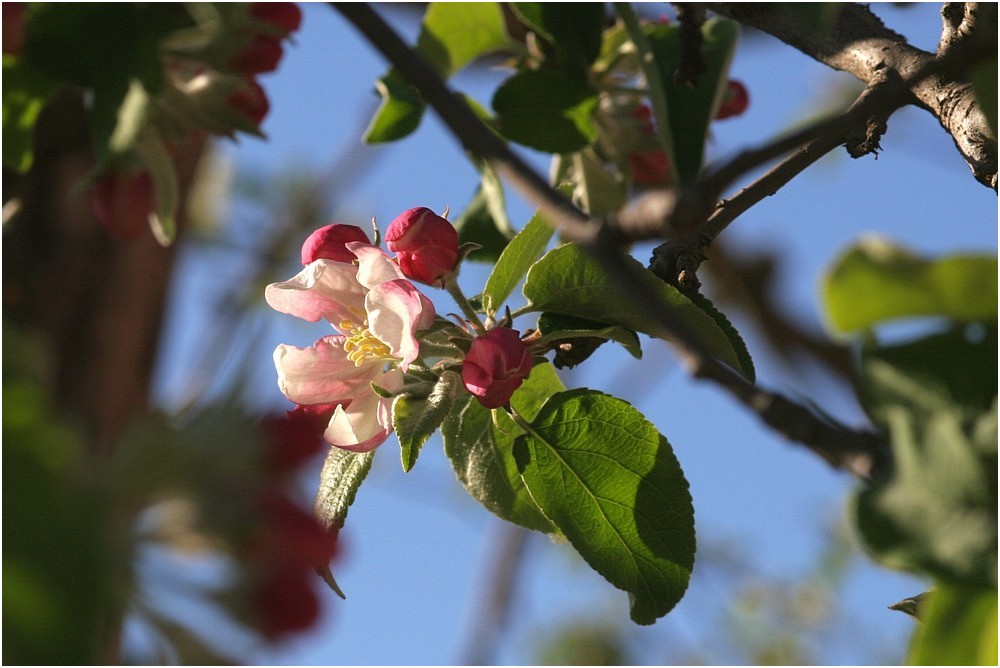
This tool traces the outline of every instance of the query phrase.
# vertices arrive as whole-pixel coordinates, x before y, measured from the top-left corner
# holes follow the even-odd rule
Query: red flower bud
[[[134,241],[149,224],[149,217],[155,207],[155,192],[151,176],[145,171],[116,171],[104,175],[96,182],[91,193],[91,205],[94,216],[115,236],[124,241]]]
[[[497,408],[506,404],[514,392],[529,375],[532,367],[532,360],[530,352],[517,331],[509,328],[494,328],[485,335],[474,339],[463,363],[462,372],[463,383],[470,393],[474,395],[482,405],[488,408]]]
[[[638,151],[630,153],[628,157],[629,167],[633,181],[637,184],[647,186],[665,186],[670,184],[672,180],[666,153],[661,150],[652,150],[650,151]]]
[[[715,115],[715,119],[719,120],[742,114],[748,108],[749,100],[748,92],[745,87],[741,82],[734,80],[730,80],[722,101]]]
[[[265,417],[260,424],[264,446],[265,464],[268,471],[278,475],[292,471],[324,449],[323,433],[336,405],[317,405],[313,411],[306,410],[314,407],[300,406],[295,410],[288,412],[286,417]],[[320,422],[325,414],[326,422]]]
[[[248,79],[244,87],[231,94],[227,101],[230,107],[238,111],[248,118],[253,125],[259,126],[268,113],[270,107],[268,98],[262,87],[254,79]]]
[[[280,38],[266,35],[256,35],[245,48],[234,56],[229,64],[233,71],[249,76],[274,71],[277,67],[283,55],[283,51]]]
[[[315,230],[304,242],[301,251],[301,260],[304,266],[319,259],[327,259],[342,262],[352,262],[357,259],[356,255],[344,246],[350,242],[356,242],[371,243],[363,230],[357,226],[340,224],[331,224]]]
[[[275,640],[290,633],[304,630],[310,627],[318,620],[320,612],[319,600],[314,590],[315,574],[292,565],[284,565],[270,569],[265,572],[253,592],[252,601],[259,630],[268,639]]]
[[[300,9],[294,2],[256,2],[249,5],[248,12],[252,17],[272,24],[279,28],[287,34],[297,31],[301,25],[302,13]]]
[[[389,226],[386,233],[387,248],[396,254],[396,259],[404,275],[411,279],[430,285],[442,285],[443,277],[454,270],[458,259],[458,234],[454,227],[446,220],[424,207],[409,209],[396,218]]]

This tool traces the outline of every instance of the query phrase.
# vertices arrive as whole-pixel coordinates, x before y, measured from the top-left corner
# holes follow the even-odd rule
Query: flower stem
[[[478,314],[465,296],[454,277],[445,281],[445,288],[459,306],[466,319],[473,327],[479,335],[486,335],[486,330],[480,319]]]

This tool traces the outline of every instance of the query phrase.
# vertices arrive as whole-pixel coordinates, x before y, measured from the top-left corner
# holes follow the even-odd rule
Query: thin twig
[[[678,354],[694,377],[710,379],[758,415],[768,425],[790,439],[805,445],[833,466],[847,470],[867,480],[877,476],[885,465],[885,451],[881,440],[871,432],[853,430],[820,418],[805,407],[777,394],[756,387],[736,371],[715,359],[696,335],[663,305],[658,294],[648,283],[646,270],[625,259],[618,249],[622,236],[610,226],[590,218],[553,189],[475,117],[462,99],[452,92],[420,55],[408,47],[385,21],[367,5],[334,3],[335,8],[359,30],[420,93],[471,154],[487,161],[529,199],[536,203],[567,238],[575,242],[602,267],[609,280],[609,287],[619,293],[620,298],[644,304],[660,328],[655,334],[673,343]]]

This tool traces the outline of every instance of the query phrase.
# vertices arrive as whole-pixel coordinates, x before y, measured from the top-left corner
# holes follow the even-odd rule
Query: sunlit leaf
[[[915,630],[907,662],[912,665],[974,665],[997,666],[998,597],[996,588],[979,589],[938,583],[922,605],[921,621]]]
[[[686,590],[694,562],[695,538],[693,509],[687,483],[668,442],[644,416],[626,402],[593,390],[580,389],[559,393],[545,403],[526,434],[516,440],[514,453],[527,489],[544,514],[558,527],[588,564],[615,586],[629,593],[632,621],[649,625],[672,609]]]
[[[555,529],[540,511],[526,490],[518,472],[512,453],[514,440],[522,431],[506,415],[499,411],[494,414],[471,396],[457,400],[455,408],[442,427],[445,450],[459,479],[471,496],[501,518],[527,528],[548,533]],[[530,376],[512,397],[511,403],[521,414],[531,419],[550,396],[565,389],[551,365],[543,364],[533,368]]]
[[[584,255],[578,247],[568,244],[552,250],[536,263],[528,273],[523,290],[532,310],[562,314],[624,327],[634,331],[655,335],[661,330],[652,314],[653,305],[637,303],[615,290],[599,266]],[[677,289],[648,273],[649,287],[657,292],[666,308],[670,309],[673,316],[701,338],[702,344],[721,361],[740,371],[749,378],[753,378],[753,367],[747,367],[727,335],[711,317]],[[636,260],[630,258],[625,261],[639,264]]]
[[[956,255],[933,260],[919,257],[881,238],[872,237],[862,241],[839,258],[825,278],[823,284],[823,295],[829,322],[837,332],[850,332],[869,328],[885,320],[919,316],[942,316],[960,321],[991,321],[997,319],[997,260],[995,256],[977,255]]]
[[[360,486],[369,472],[375,451],[356,453],[331,446],[323,465],[314,506],[314,513],[317,519],[328,531],[335,532],[342,528],[350,507]]]
[[[509,43],[500,7],[498,3],[436,2],[428,5],[417,42],[416,50],[446,79],[476,59]],[[425,107],[418,93],[393,70],[379,80],[377,87],[384,100],[365,134],[364,140],[369,143],[392,141],[405,137],[418,127]]]

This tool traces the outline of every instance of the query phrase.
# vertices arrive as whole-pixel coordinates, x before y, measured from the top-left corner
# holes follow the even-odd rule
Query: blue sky
[[[373,471],[359,493],[343,533],[347,552],[334,572],[348,596],[346,602],[324,594],[324,619],[316,629],[249,658],[260,663],[359,664],[445,664],[460,661],[488,576],[502,523],[469,498],[456,480],[436,438],[429,443],[412,473],[402,473],[394,438],[379,450]],[[745,577],[797,578],[813,568],[827,528],[842,518],[854,483],[804,451],[775,437],[715,388],[688,378],[663,343],[646,340],[641,363],[607,345],[591,362],[563,377],[567,386],[590,386],[630,400],[669,438],[692,486],[700,544],[731,553]],[[837,254],[864,233],[879,231],[920,252],[933,254],[996,249],[996,195],[974,181],[948,137],[928,113],[909,108],[891,118],[880,156],[853,161],[842,152],[828,157],[735,222],[723,236],[733,249],[776,249],[786,252],[781,277],[782,299],[802,322],[819,326],[818,280]],[[355,143],[377,102],[372,83],[385,72],[385,64],[329,6],[309,5],[303,25],[278,72],[262,79],[273,105],[264,127],[268,142],[247,139],[221,147],[236,170],[275,171],[291,165],[320,172]],[[384,226],[403,210],[417,206],[461,211],[475,189],[478,175],[432,113],[414,135],[394,145],[372,149],[376,158],[361,180],[342,190],[330,213],[338,221],[366,226],[374,215]],[[791,126],[808,104],[851,77],[833,72],[767,37],[744,40],[730,74],[746,83],[752,101],[746,115],[715,124],[709,159],[762,143]],[[518,583],[515,615],[497,660],[502,663],[530,663],[541,631],[564,619],[587,619],[599,612],[627,619],[627,597],[575,560],[570,549],[533,535]],[[883,648],[889,660],[899,659],[912,623],[885,606],[921,590],[919,581],[859,561],[838,597],[860,646]],[[730,656],[710,633],[732,594],[716,571],[696,568],[690,590],[675,610],[652,627],[632,627],[629,633],[646,652],[635,660],[658,662],[665,646],[707,653],[708,660],[726,664]],[[160,395],[170,402],[179,383],[193,371],[191,325],[210,317],[214,306],[203,287],[217,269],[196,252],[184,251],[173,307],[186,324],[172,328],[161,360]],[[792,373],[768,353],[749,324],[734,318],[752,350],[762,385],[812,399],[846,423],[861,422],[861,413],[841,388],[827,386],[815,369],[799,368]],[[263,334],[250,353],[261,361],[253,376],[253,396],[261,405],[284,406],[274,380],[271,352],[279,342],[307,345],[324,333],[323,327],[268,313]],[[941,27],[937,4],[875,7],[879,14],[920,48],[934,50]],[[505,71],[459,74],[453,84],[486,104]],[[830,663],[878,662],[886,656],[858,656],[852,646],[830,645],[819,654]],[[488,269],[474,265],[462,271],[467,294],[479,291]],[[384,14],[412,40],[416,31],[411,12]],[[532,210],[508,191],[512,221],[523,226]],[[444,293],[432,295],[442,312],[457,311]],[[647,261],[650,247],[636,248],[636,258]],[[545,172],[538,156],[525,152]]]

